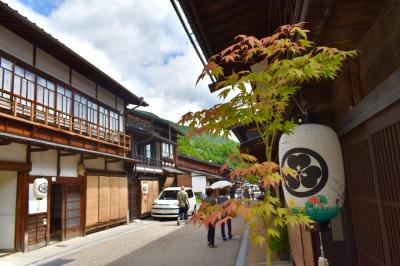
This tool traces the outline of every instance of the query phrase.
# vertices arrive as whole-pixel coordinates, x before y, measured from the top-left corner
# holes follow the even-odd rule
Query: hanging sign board
[[[306,214],[314,220],[318,222],[331,220],[341,211],[344,201],[344,169],[340,143],[336,134],[332,129],[326,126],[317,124],[305,124],[297,126],[292,134],[283,134],[279,142],[279,161],[281,167],[288,167],[294,170],[296,176],[284,176],[283,188],[287,205],[295,212],[301,212]]]

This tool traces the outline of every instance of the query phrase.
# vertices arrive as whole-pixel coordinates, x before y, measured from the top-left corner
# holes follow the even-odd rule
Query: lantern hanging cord
[[[320,243],[321,257],[325,257],[323,247],[322,240],[322,236],[320,231],[319,233]]]

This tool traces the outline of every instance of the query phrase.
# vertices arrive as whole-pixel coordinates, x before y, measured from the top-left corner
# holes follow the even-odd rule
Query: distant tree
[[[212,136],[208,134],[203,134],[199,135],[195,135],[190,137],[186,136],[178,136],[178,152],[182,154],[192,156],[199,159],[204,160],[211,161],[214,163],[222,165],[226,163],[227,159],[230,154],[234,154],[238,155],[239,153],[238,147],[239,143],[229,139],[225,139],[220,137]]]

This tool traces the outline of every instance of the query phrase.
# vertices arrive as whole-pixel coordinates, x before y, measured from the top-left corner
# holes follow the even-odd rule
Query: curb
[[[84,244],[75,248],[70,249],[60,254],[43,258],[34,262],[28,264],[26,265],[36,266],[41,265],[52,262],[56,260],[90,247],[98,245],[107,241],[115,239],[122,236],[127,235],[131,233],[139,230],[154,224],[156,222],[152,222],[147,224],[142,224],[138,223],[138,227],[133,228],[127,231],[124,231],[118,234],[106,237],[95,242]]]
[[[245,264],[246,255],[247,251],[248,242],[249,228],[247,223],[245,226],[244,232],[243,230],[242,237],[240,246],[236,259],[235,266],[244,266]]]

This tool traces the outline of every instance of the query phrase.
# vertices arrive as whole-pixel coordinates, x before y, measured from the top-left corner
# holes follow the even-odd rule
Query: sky
[[[186,112],[208,108],[217,103],[217,95],[209,93],[208,86],[209,81],[205,80],[195,85],[196,80],[202,69],[201,63],[181,25],[170,2],[165,0],[17,0],[2,0],[39,26],[140,97],[143,97],[150,106],[140,109],[152,112],[163,118],[176,122]]]

